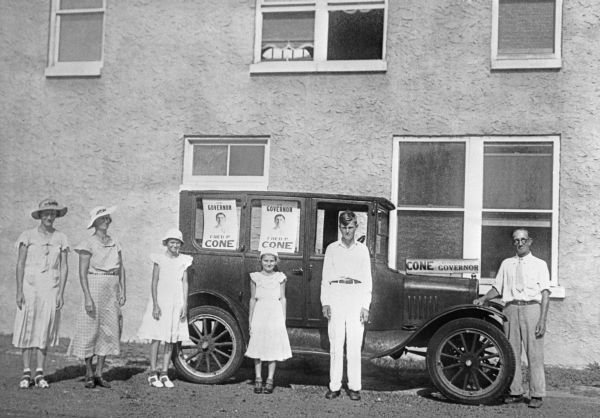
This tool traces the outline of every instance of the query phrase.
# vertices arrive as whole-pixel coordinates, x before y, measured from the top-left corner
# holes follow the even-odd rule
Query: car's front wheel
[[[485,404],[491,402],[504,394],[511,382],[515,371],[515,356],[509,342],[499,327],[477,318],[461,318],[449,322],[443,326],[434,334],[429,343],[427,353],[427,368],[433,382],[437,388],[443,395],[452,400],[469,404]]]
[[[190,310],[188,321],[189,327],[190,341],[177,344],[174,348],[172,360],[176,369],[186,380],[197,383],[211,384],[223,382],[234,374],[240,366],[243,359],[243,349],[244,345],[242,334],[236,321],[231,314],[220,308],[212,306],[200,306]]]

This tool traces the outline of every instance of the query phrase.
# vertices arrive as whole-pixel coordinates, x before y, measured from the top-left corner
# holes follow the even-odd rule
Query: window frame
[[[559,69],[562,65],[562,51],[561,47],[562,39],[562,8],[563,0],[555,0],[555,16],[554,27],[555,31],[554,42],[554,52],[547,54],[498,54],[499,1],[501,0],[492,0],[492,22],[491,45],[491,69]]]
[[[51,0],[50,11],[50,25],[48,49],[48,60],[45,72],[45,77],[67,77],[71,76],[84,77],[95,77],[100,76],[103,65],[104,55],[104,43],[106,19],[106,4],[107,0],[102,0],[102,8],[75,9],[61,10],[59,8],[61,0]],[[99,61],[58,61],[58,56],[60,36],[60,15],[68,15],[85,14],[96,13],[102,13],[102,33],[100,41],[101,45],[101,56]]]
[[[387,72],[386,53],[386,48],[388,5],[388,0],[294,0],[282,1],[272,0],[267,3],[263,0],[256,0],[255,37],[253,61],[250,67],[250,73],[295,73],[318,72]],[[328,20],[328,12],[332,10],[367,9],[379,8],[384,10],[382,53],[382,58],[374,60],[327,60]],[[301,11],[315,12],[315,23],[314,56],[312,61],[261,61],[263,13],[294,12],[303,12]]]
[[[437,137],[425,136],[394,136],[393,141],[392,193],[391,200],[396,206],[394,210],[390,211],[390,229],[388,245],[389,261],[389,266],[402,270],[401,266],[396,267],[397,236],[398,226],[398,214],[403,211],[442,212],[463,212],[463,259],[481,259],[482,228],[484,224],[484,213],[492,212],[517,213],[547,213],[551,215],[551,261],[549,268],[551,275],[552,298],[564,298],[564,288],[560,287],[558,281],[559,205],[560,163],[560,135],[540,135],[538,136],[442,136]],[[550,210],[538,209],[507,209],[483,208],[484,164],[484,148],[486,143],[522,143],[524,142],[535,143],[544,142],[553,144],[552,168],[552,206]],[[431,207],[427,206],[400,206],[398,193],[400,144],[412,142],[422,143],[431,142],[460,142],[465,144],[465,181],[464,208]],[[493,283],[494,278],[479,278],[480,289],[484,294]]]
[[[184,136],[184,150],[183,173],[182,184],[179,190],[195,190],[199,189],[212,190],[262,190],[266,191],[268,187],[270,152],[270,138],[266,136],[204,136],[195,135],[191,136]],[[211,176],[193,175],[193,154],[195,145],[215,145],[219,146],[228,145],[251,145],[264,146],[263,175],[259,176],[232,176],[228,175],[220,176]],[[229,171],[229,149],[227,162]]]

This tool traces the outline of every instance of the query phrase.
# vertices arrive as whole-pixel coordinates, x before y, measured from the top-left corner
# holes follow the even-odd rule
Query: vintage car
[[[472,305],[478,294],[478,280],[471,278],[406,275],[388,266],[388,223],[393,204],[384,198],[306,193],[245,191],[185,191],[180,192],[180,226],[185,242],[181,251],[195,258],[189,270],[188,320],[191,340],[178,345],[172,354],[176,369],[187,380],[200,383],[220,383],[231,377],[241,365],[249,336],[248,312],[250,291],[249,273],[260,269],[259,252],[262,246],[278,249],[280,260],[278,269],[286,275],[287,325],[293,353],[329,353],[327,327],[320,302],[320,285],[325,250],[328,244],[338,239],[338,214],[347,208],[357,214],[359,222],[356,238],[367,245],[372,259],[373,293],[369,321],[366,327],[362,353],[371,358],[386,356],[398,358],[409,351],[426,356],[427,368],[433,382],[440,392],[451,400],[472,404],[487,403],[504,394],[514,375],[515,356],[502,330],[503,314],[494,307]]]

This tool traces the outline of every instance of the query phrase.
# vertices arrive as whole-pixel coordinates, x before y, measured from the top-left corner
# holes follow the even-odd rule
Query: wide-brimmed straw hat
[[[108,207],[104,206],[97,206],[90,211],[90,220],[87,227],[88,229],[93,227],[95,221],[99,218],[103,216],[109,215],[116,211],[117,207],[115,206]]]
[[[182,236],[182,232],[176,228],[171,228],[164,234],[162,242],[164,246],[165,245],[169,239],[174,239],[179,240],[183,245],[184,243]]]
[[[263,256],[266,255],[272,255],[276,258],[278,258],[278,253],[276,250],[269,248],[262,248],[260,252],[260,254],[259,258],[262,259]]]
[[[45,199],[39,203],[39,207],[31,212],[31,216],[35,219],[40,219],[40,212],[47,210],[52,210],[56,212],[56,217],[62,217],[67,213],[68,209],[67,207],[60,206],[56,200],[48,198],[49,199]]]

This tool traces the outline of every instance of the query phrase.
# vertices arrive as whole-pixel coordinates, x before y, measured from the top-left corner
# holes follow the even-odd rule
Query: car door
[[[373,211],[373,203],[367,201],[338,199],[328,199],[312,198],[310,204],[310,211],[311,219],[309,223],[311,229],[308,235],[312,238],[307,244],[309,275],[307,283],[307,307],[308,325],[314,327],[324,327],[328,324],[322,315],[322,309],[320,301],[320,290],[324,257],[328,245],[339,239],[338,218],[341,211],[350,210],[356,213],[358,220],[358,227],[355,238],[367,245],[371,254],[374,253],[373,245],[374,239],[374,223],[371,219]]]
[[[303,268],[305,249],[305,230],[306,206],[305,199],[291,196],[274,196],[254,194],[248,196],[246,216],[250,223],[246,229],[249,245],[245,253],[245,268],[248,273],[261,270],[259,258],[261,248],[266,247],[276,250],[279,256],[278,270],[286,274],[287,325],[291,327],[301,327],[306,325],[306,290],[307,272]]]

